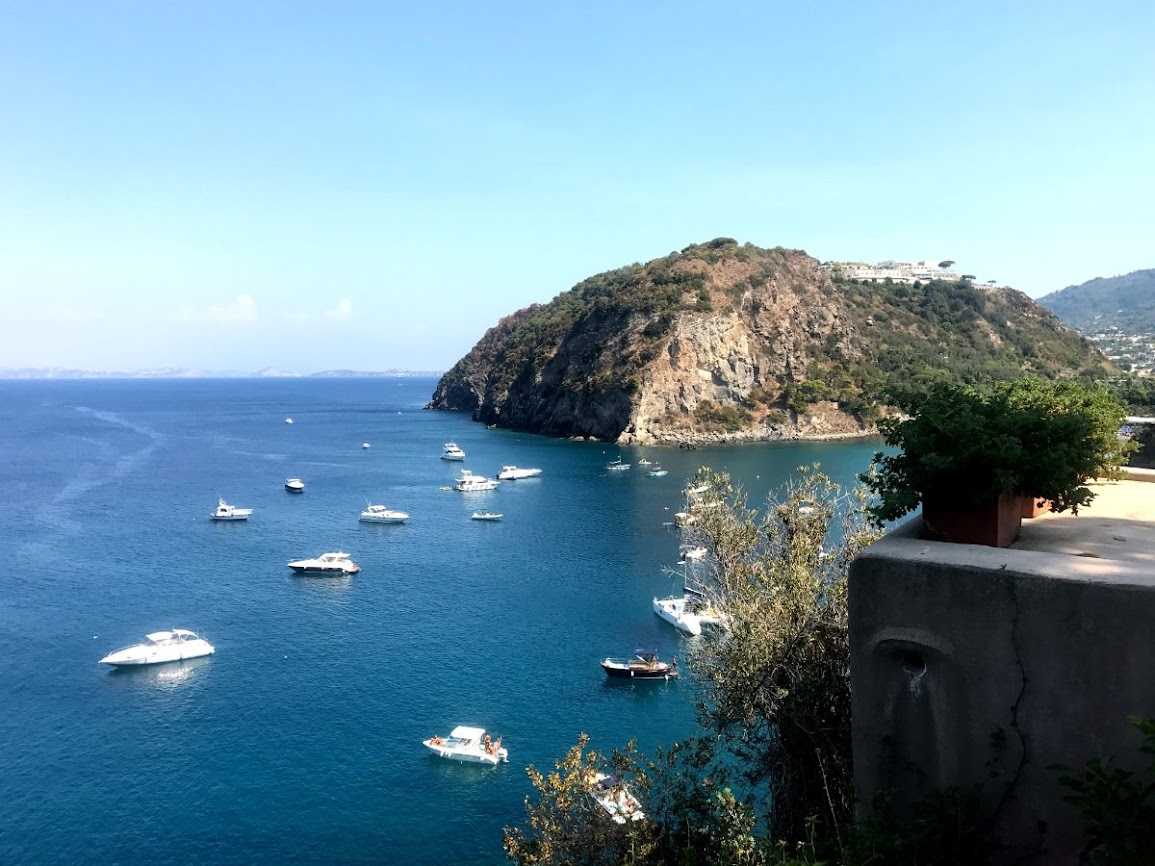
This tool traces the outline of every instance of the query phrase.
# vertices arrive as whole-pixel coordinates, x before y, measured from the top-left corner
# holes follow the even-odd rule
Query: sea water
[[[546,770],[585,731],[603,752],[634,739],[646,751],[696,733],[693,679],[632,684],[606,680],[599,659],[654,647],[664,658],[686,653],[686,639],[652,613],[650,600],[678,589],[678,537],[670,526],[687,478],[702,464],[729,471],[757,501],[813,460],[843,483],[865,468],[877,443],[790,443],[697,450],[629,449],[486,429],[463,414],[422,411],[436,383],[427,379],[0,381],[0,530],[6,562],[0,582],[0,863],[359,863],[446,864],[502,862],[501,829],[524,818],[528,763]],[[110,670],[97,660],[157,629],[196,629],[217,647],[211,658],[135,670]],[[420,740],[459,724],[479,725],[502,737],[511,759],[497,768],[452,763],[430,756]],[[492,477],[505,464],[542,468],[542,476],[467,495],[448,489],[463,467]],[[285,562],[334,550],[348,551],[363,570],[342,578],[295,576]],[[362,525],[357,516],[369,501],[410,513],[404,525]],[[208,519],[219,498],[255,511],[247,522],[221,523]],[[463,464],[439,460],[444,442],[456,441],[468,455]],[[659,479],[635,464],[643,456],[669,470]],[[618,456],[636,465],[626,473],[604,470]],[[283,490],[289,476],[305,480],[303,496]],[[471,521],[477,510],[501,512],[501,522]]]

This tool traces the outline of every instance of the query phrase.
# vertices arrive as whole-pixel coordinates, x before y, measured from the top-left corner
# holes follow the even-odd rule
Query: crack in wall
[[[991,826],[995,827],[998,823],[1002,812],[1021,777],[1028,760],[1028,751],[1026,738],[1019,725],[1019,712],[1029,681],[1022,659],[1019,644],[1019,624],[1020,616],[1017,583],[1014,578],[1009,578],[1012,610],[1011,627],[1011,644],[1021,680],[1019,691],[1010,707],[1010,720],[1009,727],[1015,734],[1018,739],[1020,747],[1019,759],[1013,775],[1005,787],[991,816]]]

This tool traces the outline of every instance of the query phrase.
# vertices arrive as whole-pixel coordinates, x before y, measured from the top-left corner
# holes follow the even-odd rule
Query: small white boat
[[[209,655],[215,652],[214,647],[195,633],[184,628],[147,634],[145,643],[128,647],[112,653],[101,659],[100,663],[121,667],[141,666],[197,658]]]
[[[284,484],[286,491],[293,493],[303,493],[305,486],[303,481],[298,478],[290,478]]]
[[[287,417],[283,420],[285,424],[290,425],[294,423],[292,418],[291,417]]]
[[[365,510],[360,513],[359,521],[367,523],[390,524],[402,523],[409,519],[409,514],[401,511],[390,509],[383,505],[377,504],[368,504]]]
[[[468,470],[464,470],[454,485],[454,489],[463,492],[471,492],[486,491],[496,489],[501,483],[497,480],[474,474]]]
[[[640,802],[618,777],[596,772],[590,787],[590,796],[611,818],[615,823],[624,824],[628,821],[638,821],[646,819]]]
[[[471,520],[482,521],[498,521],[502,519],[503,515],[500,513],[485,511],[483,512],[474,512],[471,516]]]
[[[369,442],[363,442],[361,446],[363,450],[368,450],[371,446]]]
[[[360,568],[358,564],[352,561],[349,554],[340,551],[323,553],[320,557],[288,562],[288,567],[297,573],[334,575],[353,574],[359,572]]]
[[[511,465],[505,465],[496,477],[500,480],[516,480],[529,478],[539,476],[543,471],[539,468],[521,468]]]
[[[667,475],[668,471],[664,469],[659,465],[655,465],[650,471],[649,469],[648,475],[652,477],[663,477]]]
[[[685,596],[678,596],[662,599],[654,598],[652,605],[655,613],[684,633],[694,636],[700,635],[702,630],[700,617],[691,610],[691,604]]]
[[[492,739],[483,728],[457,725],[445,739],[437,735],[423,741],[423,745],[436,755],[443,758],[471,763],[481,763],[493,765],[508,761],[508,752],[501,744],[501,738]]]
[[[247,520],[254,510],[251,508],[240,508],[227,503],[224,499],[219,499],[217,509],[209,515],[213,520],[224,521],[238,521]]]
[[[464,451],[453,442],[448,442],[444,444],[441,459],[455,461],[460,461],[464,460],[466,456]]]
[[[638,462],[638,466],[647,466],[651,465],[651,461],[648,461],[644,456]]]
[[[706,548],[702,546],[682,548],[679,559],[680,562],[693,562],[700,561],[705,558],[708,552]]]
[[[631,464],[627,463],[623,463],[620,456],[609,463],[607,463],[605,468],[610,471],[623,471],[631,469]]]

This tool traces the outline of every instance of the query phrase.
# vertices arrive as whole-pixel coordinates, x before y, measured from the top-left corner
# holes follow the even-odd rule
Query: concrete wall
[[[1131,715],[1155,716],[1155,556],[1141,552],[1127,562],[1055,553],[920,541],[913,520],[868,549],[852,566],[849,591],[855,781],[860,800],[867,803],[875,790],[892,789],[901,808],[942,787],[976,788],[995,831],[998,863],[1076,864],[1081,846],[1081,827],[1071,806],[1062,802],[1055,764],[1081,765],[1094,756],[1118,754],[1124,767],[1142,769],[1137,747],[1141,739],[1126,719]]]

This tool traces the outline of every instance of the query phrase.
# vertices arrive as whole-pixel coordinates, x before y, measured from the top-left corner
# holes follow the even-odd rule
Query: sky
[[[55,367],[118,370],[170,367],[206,370],[447,369],[506,313],[553,298],[588,276],[722,236],[762,246],[803,249],[820,260],[953,259],[959,271],[1013,286],[1034,297],[1091,279],[1155,266],[1155,50],[1155,4],[1144,2],[773,2],[389,2],[18,0],[5,4],[0,37],[0,368]]]

